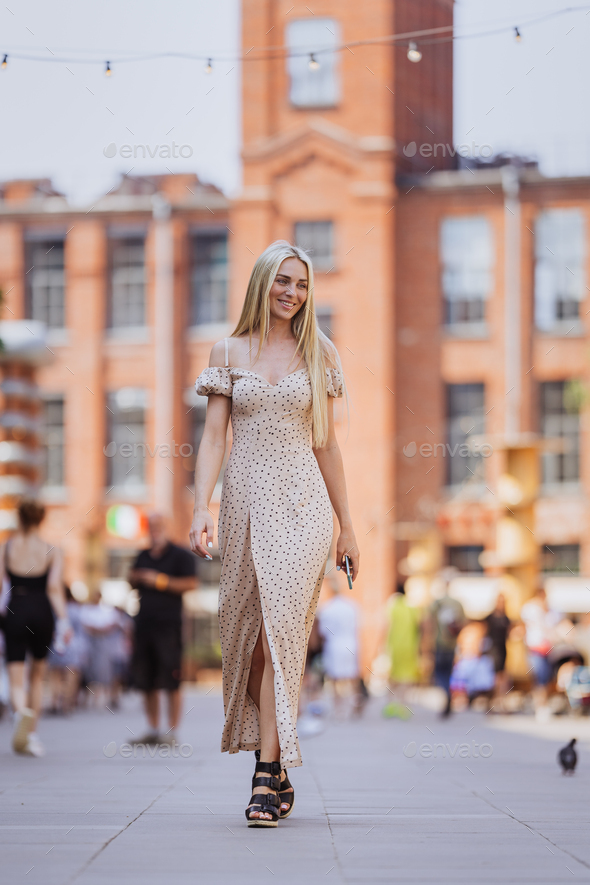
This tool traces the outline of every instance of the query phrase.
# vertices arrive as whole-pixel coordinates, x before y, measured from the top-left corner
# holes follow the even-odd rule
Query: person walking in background
[[[76,705],[82,674],[88,663],[88,646],[87,635],[81,620],[82,605],[74,599],[68,586],[65,587],[68,617],[72,632],[72,636],[67,645],[54,642],[48,658],[48,677],[50,696],[50,705],[49,712],[56,715],[66,715],[72,712]]]
[[[352,698],[354,712],[358,712],[363,702],[363,696],[360,690],[359,681],[360,676],[358,654],[358,605],[344,594],[334,578],[331,582],[332,598],[318,611],[319,632],[323,640],[322,653],[322,664],[325,676],[333,685],[335,708],[339,709],[346,698]]]
[[[313,267],[306,252],[280,240],[267,248],[254,264],[241,316],[233,335],[212,347],[209,366],[196,381],[197,394],[209,396],[205,429],[199,449],[195,473],[195,508],[190,534],[192,550],[206,558],[213,543],[213,525],[208,507],[224,459],[228,423],[231,415],[233,438],[230,457],[224,474],[219,523],[219,546],[222,564],[219,607],[225,717],[221,751],[259,750],[251,798],[245,812],[249,827],[274,827],[293,810],[294,794],[285,769],[302,765],[297,729],[297,714],[307,645],[333,535],[333,509],[341,526],[336,548],[336,565],[343,565],[345,554],[351,558],[353,581],[358,573],[359,555],[349,513],[342,460],[334,429],[333,400],[344,392],[338,352],[318,328],[314,305]]]
[[[114,710],[113,701],[119,696],[114,693],[115,671],[115,664],[113,658],[113,640],[118,627],[119,619],[119,611],[115,608],[101,600],[97,604],[85,604],[79,616],[85,631],[88,654],[86,659],[85,678],[93,699],[93,703],[100,708]]]
[[[150,730],[139,743],[152,744],[175,744],[181,706],[180,688],[182,655],[182,594],[196,588],[196,559],[190,551],[173,543],[167,538],[165,518],[159,514],[152,514],[149,519],[150,547],[139,553],[129,574],[129,583],[139,591],[140,607],[135,619],[134,653],[132,667],[135,686],[144,693],[146,714]],[[160,716],[159,693],[163,689],[168,695],[168,730],[164,736],[159,734]]]
[[[446,695],[446,704],[442,713],[442,717],[448,717],[451,712],[451,693],[450,684],[454,663],[457,638],[466,621],[464,610],[460,602],[449,596],[449,580],[445,576],[444,589],[444,595],[432,603],[430,607],[428,624],[434,655],[434,674],[435,684],[443,689]]]
[[[19,527],[12,537],[0,548],[0,577],[3,584],[8,579],[10,589],[3,625],[5,640],[11,702],[17,718],[12,743],[15,753],[41,757],[45,751],[36,732],[36,728],[42,705],[42,691],[47,659],[57,621],[56,642],[58,648],[65,646],[72,634],[68,619],[63,582],[62,554],[59,548],[44,541],[39,532],[39,527],[45,517],[45,508],[34,500],[23,499],[18,506]],[[28,687],[25,678],[25,660],[29,654]]]
[[[544,588],[539,587],[532,598],[523,605],[520,615],[525,627],[525,642],[530,665],[533,671],[535,680],[534,701],[537,712],[546,704],[548,695],[548,686],[553,676],[553,667],[549,658],[549,654],[557,640],[556,627],[562,617],[559,613],[550,610],[548,604]]]
[[[497,598],[494,610],[486,619],[487,627],[487,633],[490,643],[490,653],[493,660],[495,675],[495,689],[497,694],[503,697],[507,690],[507,678],[505,668],[507,652],[506,644],[511,626],[511,622],[506,613],[506,606],[505,597],[501,592]]]
[[[389,680],[392,688],[398,699],[387,704],[383,711],[383,716],[407,719],[411,714],[407,702],[407,689],[418,682],[420,677],[419,660],[422,614],[421,609],[408,606],[404,585],[399,583],[396,591],[389,600],[387,608],[387,626],[386,651],[390,661]]]

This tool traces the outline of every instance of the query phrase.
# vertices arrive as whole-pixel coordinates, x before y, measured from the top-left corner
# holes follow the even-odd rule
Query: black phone
[[[349,589],[353,589],[352,576],[351,567],[351,563],[348,555],[345,555],[344,560]]]

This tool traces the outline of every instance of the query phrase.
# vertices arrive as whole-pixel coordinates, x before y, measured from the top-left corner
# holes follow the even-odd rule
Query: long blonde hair
[[[250,342],[255,331],[259,334],[259,341],[256,359],[259,357],[270,328],[270,309],[269,294],[283,260],[296,257],[306,265],[308,274],[308,286],[307,299],[292,320],[291,327],[297,343],[297,352],[305,360],[309,374],[312,392],[312,441],[315,448],[324,446],[328,437],[328,427],[326,369],[328,365],[342,371],[339,356],[331,342],[319,329],[315,315],[313,267],[310,258],[302,249],[280,239],[268,246],[255,262],[250,278],[242,311],[237,325],[231,337],[240,337],[248,333]]]

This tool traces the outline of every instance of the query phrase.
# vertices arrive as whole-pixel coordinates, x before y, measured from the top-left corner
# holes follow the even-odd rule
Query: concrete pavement
[[[186,743],[177,757],[132,755],[120,746],[145,728],[138,697],[125,697],[121,711],[95,710],[77,712],[69,720],[44,718],[39,730],[49,752],[43,760],[15,757],[10,750],[11,723],[0,721],[0,876],[7,885],[190,885],[197,883],[326,882],[339,883],[535,883],[590,882],[589,806],[590,752],[582,743],[578,771],[573,778],[560,775],[555,756],[563,742],[510,731],[510,722],[497,729],[488,715],[464,712],[442,722],[433,712],[415,706],[411,721],[381,719],[381,701],[372,700],[362,721],[330,722],[322,734],[302,740],[304,767],[290,772],[296,792],[295,812],[275,830],[248,830],[243,812],[248,796],[254,754],[220,755],[221,699],[214,689],[208,695],[194,690],[186,694],[181,737]],[[559,726],[575,737],[576,721]]]

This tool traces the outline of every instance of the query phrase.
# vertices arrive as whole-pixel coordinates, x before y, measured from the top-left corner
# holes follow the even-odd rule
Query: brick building
[[[226,333],[228,201],[215,187],[202,185],[194,174],[122,180],[122,184],[89,209],[74,209],[44,181],[17,181],[4,184],[0,204],[0,287],[4,294],[4,319],[30,318],[46,324],[50,362],[36,373],[44,401],[45,458],[41,468],[42,496],[50,506],[46,532],[65,549],[67,580],[85,580],[95,587],[101,578],[122,578],[139,538],[131,525],[116,534],[106,531],[105,516],[111,505],[131,505],[140,509],[157,508],[170,514],[172,535],[186,543],[192,505],[193,453],[203,421],[203,409],[194,405],[193,384],[207,352],[202,339]]]
[[[545,179],[534,166],[515,163],[495,168],[434,172],[427,176],[408,176],[399,183],[404,195],[398,204],[396,250],[398,257],[396,281],[397,504],[400,523],[438,525],[445,561],[465,572],[484,572],[480,555],[489,574],[496,574],[497,523],[502,507],[498,493],[506,446],[534,444],[539,449],[540,480],[531,527],[539,553],[536,564],[542,574],[572,576],[590,571],[590,545],[587,540],[590,482],[585,408],[588,388],[588,263],[590,179]]]

